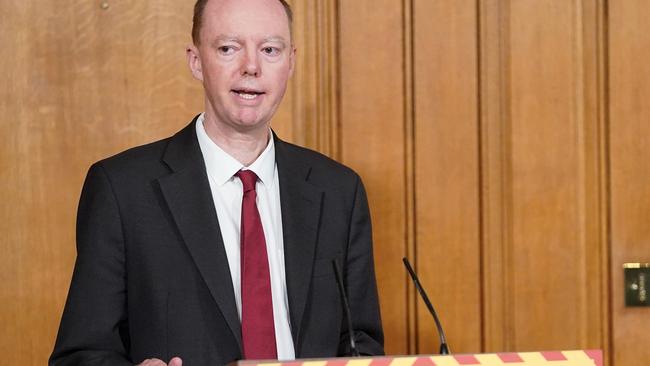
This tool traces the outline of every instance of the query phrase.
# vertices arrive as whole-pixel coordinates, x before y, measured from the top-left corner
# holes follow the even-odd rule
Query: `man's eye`
[[[268,55],[277,55],[281,52],[280,51],[278,48],[274,47],[264,47],[262,50],[262,52]]]
[[[222,46],[218,47],[218,51],[222,54],[224,54],[226,55],[234,53],[235,50],[234,47],[230,46]]]

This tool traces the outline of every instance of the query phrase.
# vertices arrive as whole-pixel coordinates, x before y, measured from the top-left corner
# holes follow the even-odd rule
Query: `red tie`
[[[241,223],[241,271],[242,335],[244,359],[277,359],[272,299],[269,268],[264,233],[256,202],[256,193],[255,188],[257,177],[253,171],[247,170],[241,170],[236,174],[240,179],[243,185],[243,191]]]

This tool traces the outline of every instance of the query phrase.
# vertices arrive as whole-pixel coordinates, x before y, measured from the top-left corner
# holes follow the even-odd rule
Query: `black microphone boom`
[[[404,257],[403,262],[414,283],[417,290],[424,301],[429,311],[432,315],[434,319],[438,332],[440,339],[440,351],[439,353],[443,355],[450,354],[449,348],[448,348],[445,335],[442,327],[438,317],[426,293],[422,287],[417,276],[414,271],[406,257]]]
[[[349,335],[351,351],[353,356],[359,357],[360,355],[356,347],[356,344],[354,331],[351,318],[351,313],[347,297],[343,283],[341,272],[338,263],[336,259],[332,261],[334,268],[339,291],[341,296],[343,308],[347,319],[347,326]]]

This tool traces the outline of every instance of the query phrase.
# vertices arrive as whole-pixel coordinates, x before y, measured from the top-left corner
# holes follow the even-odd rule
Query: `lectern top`
[[[350,358],[307,359],[284,362],[274,361],[241,361],[231,364],[231,366],[253,366],[257,365],[272,366],[457,366],[468,365],[491,366],[603,366],[602,350],[566,350],[564,351],[503,353],[443,355],[395,356]]]

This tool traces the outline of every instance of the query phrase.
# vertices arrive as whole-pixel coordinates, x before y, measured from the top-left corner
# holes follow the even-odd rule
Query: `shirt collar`
[[[252,164],[246,167],[218,146],[207,134],[203,125],[204,119],[204,113],[202,113],[197,120],[196,125],[196,131],[199,144],[206,166],[207,173],[217,185],[221,186],[230,180],[239,170],[246,169],[252,170],[258,177],[259,180],[266,185],[272,184],[275,167],[275,155],[273,134],[269,131],[269,141],[265,149]]]

